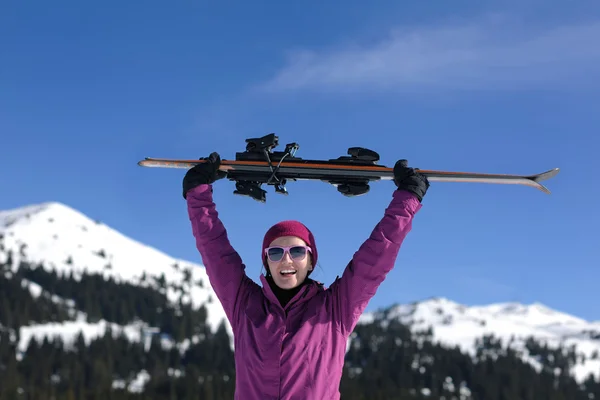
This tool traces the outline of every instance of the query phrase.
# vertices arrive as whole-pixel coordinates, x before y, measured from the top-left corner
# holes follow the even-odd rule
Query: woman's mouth
[[[283,276],[289,276],[293,275],[297,272],[296,270],[289,268],[291,269],[284,269],[280,270],[280,274]]]

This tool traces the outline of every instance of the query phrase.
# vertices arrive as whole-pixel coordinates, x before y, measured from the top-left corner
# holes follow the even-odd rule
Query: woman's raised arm
[[[184,197],[187,202],[187,208],[197,248],[200,254],[212,287],[221,303],[234,331],[236,326],[238,306],[253,286],[258,286],[246,274],[244,265],[240,256],[230,243],[225,227],[219,217],[212,195],[214,181],[223,177],[218,170],[220,159],[218,154],[214,153],[208,158],[209,162],[200,164],[189,170],[184,179],[183,186]]]

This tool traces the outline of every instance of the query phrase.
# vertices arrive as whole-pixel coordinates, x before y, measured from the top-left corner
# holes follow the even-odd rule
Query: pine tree
[[[158,286],[142,287],[86,273],[76,280],[72,273],[63,275],[41,266],[23,263],[14,275],[0,275],[0,398],[54,399],[150,399],[154,400],[187,399],[232,399],[235,386],[235,365],[226,326],[223,322],[214,333],[208,328],[206,307],[195,309],[181,301],[172,304]],[[475,358],[456,348],[445,347],[433,342],[431,328],[417,334],[396,320],[385,320],[381,319],[355,327],[347,354],[340,389],[343,400],[371,400],[460,399],[466,388],[472,393],[463,400],[539,400],[587,400],[600,397],[600,381],[592,376],[580,385],[572,377],[573,365],[582,359],[573,349],[554,349],[531,338],[526,343],[526,350],[543,365],[540,373],[494,336],[483,337],[478,343]],[[21,326],[35,322],[52,321],[60,322],[70,318],[67,306],[45,295],[34,298],[28,288],[21,284],[23,279],[36,283],[51,295],[73,301],[77,309],[87,314],[90,320],[105,320],[122,326],[139,319],[160,330],[133,342],[122,332],[109,330],[87,343],[81,332],[71,343],[55,338],[32,339],[19,362],[16,347]],[[139,394],[128,389],[145,370],[150,378]],[[157,281],[147,280],[151,284],[167,288],[163,275]]]

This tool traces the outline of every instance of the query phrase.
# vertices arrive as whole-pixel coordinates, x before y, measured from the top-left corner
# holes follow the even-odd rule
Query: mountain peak
[[[408,326],[415,332],[432,331],[434,340],[450,347],[457,346],[467,353],[474,354],[477,347],[477,340],[487,335],[492,335],[501,340],[503,345],[509,345],[527,355],[527,340],[533,338],[553,348],[560,346],[569,347],[574,344],[582,361],[575,369],[576,378],[581,381],[590,373],[600,378],[600,359],[596,358],[600,351],[600,324],[588,321],[550,308],[539,302],[528,304],[509,302],[477,306],[470,306],[458,303],[443,297],[433,297],[406,304],[395,304],[385,309],[363,314],[360,319],[361,324],[376,321],[385,324],[391,320],[396,320]],[[534,365],[536,360],[530,360]]]
[[[5,261],[9,256],[13,259],[12,268],[17,269],[21,261],[40,266],[49,270],[55,270],[59,275],[72,274],[76,278],[84,272],[100,274],[106,278],[110,277],[119,282],[128,282],[138,285],[150,285],[162,287],[171,301],[176,302],[191,303],[195,306],[205,305],[212,310],[213,326],[221,322],[224,317],[208,279],[203,265],[176,258],[127,236],[67,205],[59,202],[45,202],[7,210],[0,211],[0,263]]]
[[[9,230],[13,227],[21,225],[27,225],[44,223],[41,221],[52,222],[58,219],[65,219],[69,221],[78,220],[83,223],[89,223],[93,221],[85,215],[77,210],[63,203],[57,202],[42,202],[44,203],[33,204],[11,209],[0,211],[0,231],[4,231]]]

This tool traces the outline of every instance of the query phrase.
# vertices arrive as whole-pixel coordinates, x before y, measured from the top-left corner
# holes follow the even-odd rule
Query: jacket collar
[[[303,284],[301,289],[292,297],[285,307],[281,307],[281,303],[273,291],[265,275],[261,273],[260,277],[263,292],[269,301],[279,307],[287,311],[291,307],[308,301],[318,293],[324,290],[324,287],[322,283],[306,277],[307,281]]]

